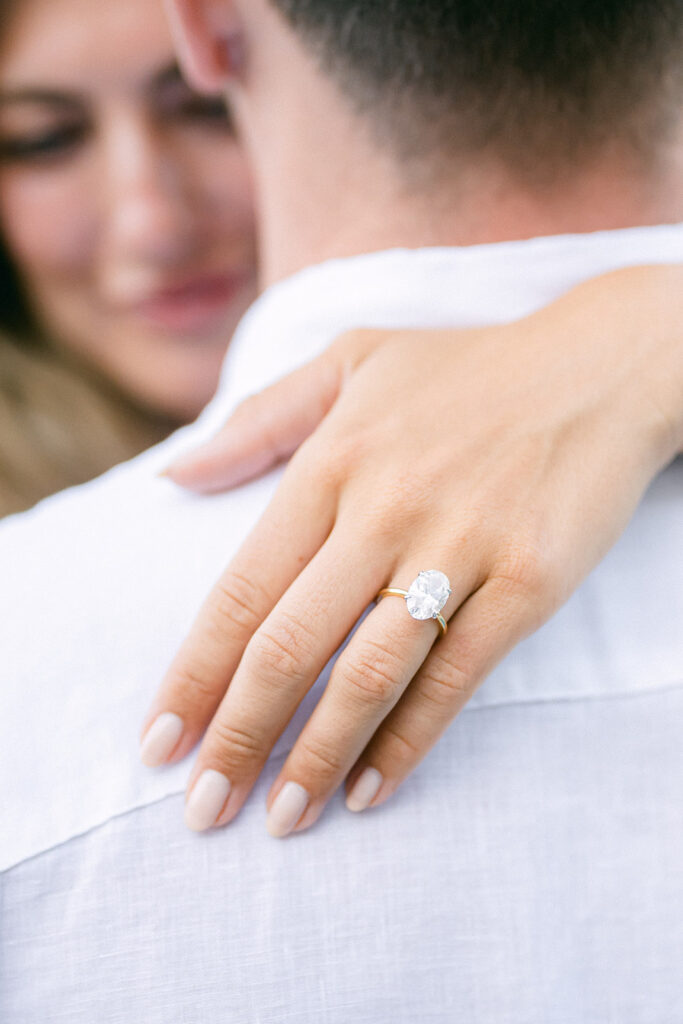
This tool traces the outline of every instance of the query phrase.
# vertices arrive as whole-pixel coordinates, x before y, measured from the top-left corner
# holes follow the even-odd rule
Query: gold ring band
[[[380,591],[375,600],[377,601],[386,596],[397,596],[405,599],[409,596],[409,592],[405,590],[397,588],[385,588]],[[441,630],[441,635],[443,636],[447,633],[448,625],[442,614],[438,614],[433,618],[438,624]]]

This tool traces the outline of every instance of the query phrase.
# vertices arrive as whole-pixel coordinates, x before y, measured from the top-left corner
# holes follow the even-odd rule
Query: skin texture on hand
[[[344,779],[350,810],[383,803],[421,761],[495,665],[519,642],[551,617],[618,539],[654,476],[683,449],[683,267],[625,269],[584,284],[537,314],[504,327],[457,331],[354,332],[339,339],[321,356],[239,407],[215,440],[166,471],[180,485],[207,492],[234,486],[293,456],[271,503],[213,589],[164,679],[141,731],[145,764],[178,761],[203,739],[188,786],[186,822],[197,830],[228,823],[236,816],[296,708],[382,587],[407,588],[420,570],[445,571],[453,590],[442,613],[450,625],[443,639],[435,621],[417,622],[395,596],[373,607],[334,664],[327,687],[267,796],[268,830],[277,837],[310,827]]]

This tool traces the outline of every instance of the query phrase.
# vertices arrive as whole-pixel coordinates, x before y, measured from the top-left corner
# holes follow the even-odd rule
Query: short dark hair
[[[271,0],[357,105],[371,117],[377,129],[404,157],[446,151],[465,154],[487,151],[529,173],[576,165],[609,140],[621,140],[650,160],[654,148],[679,120],[683,90],[683,0]]]

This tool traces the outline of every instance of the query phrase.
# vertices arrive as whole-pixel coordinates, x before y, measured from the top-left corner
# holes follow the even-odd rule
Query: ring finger
[[[440,634],[440,628],[435,620],[416,621],[394,596],[383,600],[362,623],[335,664],[326,690],[300,735],[268,797],[268,829],[272,835],[280,836],[309,827],[317,818],[332,794],[341,783],[381,723],[400,699],[425,660]],[[478,585],[477,568],[460,564],[457,579],[442,613],[446,620]],[[402,567],[393,578],[406,583],[417,575],[413,564]]]
[[[347,806],[356,811],[381,804],[392,795],[436,743],[484,679],[511,649],[538,626],[536,612],[512,591],[508,580],[490,577],[463,603],[449,624],[449,632],[443,643],[432,650],[409,687],[374,734],[346,778]],[[355,790],[356,784],[365,773],[365,781]]]

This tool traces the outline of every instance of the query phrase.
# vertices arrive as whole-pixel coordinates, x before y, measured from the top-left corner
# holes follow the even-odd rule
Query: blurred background
[[[116,0],[116,4],[97,4],[90,0],[0,0],[0,516],[25,509],[52,492],[87,480],[152,445],[196,417],[215,392],[221,364],[235,326],[256,293],[256,249],[252,197],[247,169],[223,99],[193,93],[180,75],[160,0]]]

